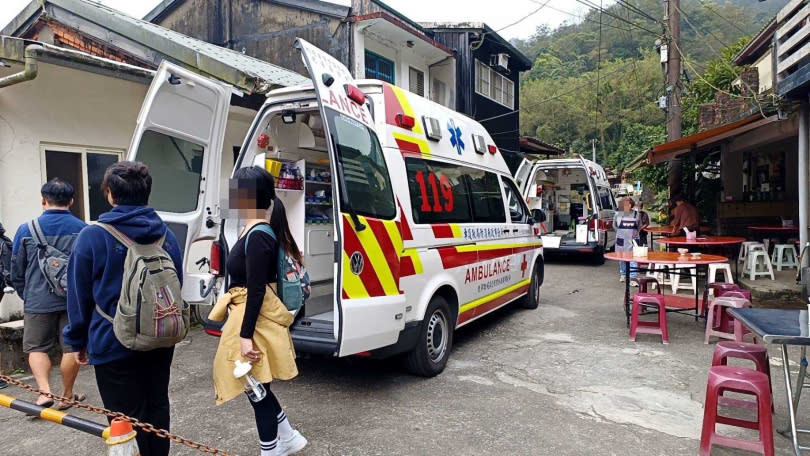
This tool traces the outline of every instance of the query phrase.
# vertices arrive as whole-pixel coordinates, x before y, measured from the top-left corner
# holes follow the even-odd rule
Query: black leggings
[[[277,399],[270,389],[270,383],[263,384],[267,392],[266,397],[258,402],[249,401],[254,410],[257,428],[260,440],[263,442],[270,442],[276,439],[278,434],[278,417],[282,409]]]

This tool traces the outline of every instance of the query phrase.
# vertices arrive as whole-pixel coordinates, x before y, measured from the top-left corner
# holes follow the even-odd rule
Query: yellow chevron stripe
[[[384,221],[383,223],[388,233],[392,243],[398,255],[402,253],[404,246],[403,240],[400,232],[397,226],[395,221]]]
[[[373,231],[369,228],[356,233],[359,240],[370,260],[378,278],[386,295],[398,295],[399,292],[396,281],[386,259],[378,240],[377,240]],[[368,224],[366,218],[361,216],[360,219],[363,224]]]
[[[461,228],[459,224],[458,224],[453,223],[449,224],[454,237],[459,238],[463,237],[463,233]]]
[[[421,135],[424,134],[421,123],[420,119],[416,116],[412,107],[410,103],[407,95],[404,90],[399,87],[393,85],[389,85],[396,96],[399,102],[403,109],[405,115],[412,117],[414,117],[415,121],[412,131]]]
[[[421,261],[421,257],[416,249],[408,249],[404,251],[403,256],[407,256],[411,258],[413,263],[414,267],[415,274],[420,274],[424,272],[423,266]]]
[[[430,147],[426,140],[421,137],[417,137],[406,134],[400,132],[394,131],[392,133],[395,139],[411,142],[417,144],[418,147],[423,158],[429,158],[431,155]]]
[[[531,279],[526,279],[518,283],[507,288],[501,290],[494,293],[472,301],[465,304],[460,307],[459,313],[462,313],[486,303],[492,300],[507,294],[517,289],[530,283]]]
[[[350,259],[345,250],[342,255],[342,270],[343,290],[345,290],[349,298],[366,298],[370,296],[359,276],[352,273],[351,270]]]

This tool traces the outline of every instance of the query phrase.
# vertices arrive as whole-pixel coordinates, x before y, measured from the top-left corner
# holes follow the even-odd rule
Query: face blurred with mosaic
[[[228,200],[222,204],[226,218],[251,219],[268,219],[268,209],[275,195],[273,179],[265,170],[257,167],[251,168],[242,168],[235,173],[233,178],[229,180]]]

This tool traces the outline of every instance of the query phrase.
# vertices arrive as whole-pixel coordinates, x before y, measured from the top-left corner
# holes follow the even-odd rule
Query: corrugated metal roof
[[[101,4],[83,0],[42,0],[48,15],[55,14],[53,7],[59,8],[72,15],[95,24],[136,43],[153,50],[169,59],[253,93],[264,93],[275,87],[296,85],[306,83],[309,79],[292,71],[220,46],[196,39],[143,20],[132,17],[114,9]],[[62,14],[56,19],[67,23],[67,15]]]

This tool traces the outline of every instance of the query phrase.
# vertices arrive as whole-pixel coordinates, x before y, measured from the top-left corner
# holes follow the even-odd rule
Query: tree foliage
[[[591,157],[592,139],[599,140],[597,161],[620,171],[643,152],[665,140],[665,114],[658,106],[658,99],[666,93],[664,70],[654,43],[664,31],[661,26],[614,3],[605,10],[659,34],[659,36],[634,28],[608,15],[603,15],[601,50],[599,36],[599,13],[591,10],[579,20],[573,20],[553,30],[546,26],[538,28],[533,37],[514,43],[534,61],[533,68],[522,76],[520,97],[522,133],[562,145],[571,152]],[[716,87],[729,90],[739,71],[730,61],[752,37],[788,0],[682,0],[681,6],[683,13],[681,51],[688,57],[682,98],[684,135],[697,129],[698,105],[713,100]],[[659,167],[646,167],[639,174],[646,184],[655,187],[666,184],[666,170]],[[662,17],[663,7],[661,0],[630,0],[632,4],[656,18]]]

